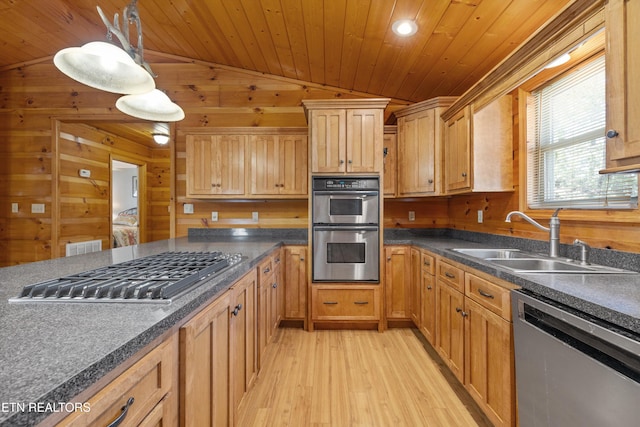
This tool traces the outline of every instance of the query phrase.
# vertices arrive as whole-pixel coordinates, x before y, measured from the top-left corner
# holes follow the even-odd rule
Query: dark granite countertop
[[[38,262],[0,269],[0,385],[0,426],[31,426],[42,420],[51,413],[32,411],[20,412],[20,405],[67,402],[157,338],[181,322],[180,321],[227,288],[286,240],[270,236],[252,238],[223,236],[216,238],[194,236],[126,247],[89,254]],[[17,296],[24,285],[167,251],[215,251],[243,253],[246,260],[224,271],[219,275],[195,287],[168,304],[86,303],[7,303],[9,298]],[[304,239],[293,237],[285,242],[291,244],[304,243]]]
[[[226,289],[281,244],[307,244],[307,230],[275,230],[251,232],[240,230],[196,230],[187,237],[0,269],[0,385],[0,426],[32,425],[47,417],[48,413],[18,411],[15,406],[35,402],[67,402],[151,342],[180,323],[183,319]],[[24,285],[167,251],[195,251],[218,250],[225,252],[241,252],[247,259],[181,296],[168,305],[108,303],[80,304],[75,303],[30,304],[9,304],[6,300],[17,295]],[[385,244],[412,244],[515,284],[621,327],[640,335],[640,275],[623,275],[539,274],[517,275],[478,259],[450,251],[455,247],[514,247],[535,252],[545,252],[544,242],[448,230],[413,230],[385,230]],[[637,254],[594,252],[594,262],[637,271],[640,262]],[[566,253],[572,248],[564,246],[560,249]]]

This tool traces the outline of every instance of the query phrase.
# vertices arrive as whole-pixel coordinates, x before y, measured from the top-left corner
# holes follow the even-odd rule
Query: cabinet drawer
[[[270,277],[273,273],[274,269],[273,260],[273,256],[269,256],[269,257],[261,262],[258,266],[258,286],[262,286],[266,284],[271,284],[272,281]]]
[[[138,425],[152,412],[159,402],[163,401],[159,408],[167,415],[173,414],[174,403],[178,393],[171,391],[178,386],[173,384],[174,378],[173,374],[177,371],[177,339],[174,335],[155,348],[87,401],[90,405],[90,412],[76,412],[61,421],[58,426],[108,425],[114,421],[123,414],[123,408],[133,397],[133,402],[129,405],[123,425]],[[175,421],[167,419],[168,425]]]
[[[443,282],[457,290],[462,293],[464,293],[464,271],[461,269],[453,265],[439,259],[437,263],[437,277],[439,281]]]
[[[314,289],[312,316],[314,320],[378,320],[379,293],[374,289]]]
[[[421,252],[421,263],[423,271],[427,272],[428,274],[433,275],[435,274],[435,257],[424,252]]]
[[[465,280],[465,295],[489,310],[500,316],[506,320],[511,321],[510,290],[502,287],[467,272]]]

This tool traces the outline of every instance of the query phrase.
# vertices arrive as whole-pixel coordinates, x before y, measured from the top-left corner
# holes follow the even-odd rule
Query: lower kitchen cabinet
[[[232,426],[236,411],[244,395],[254,382],[257,375],[256,323],[255,310],[257,275],[255,269],[240,279],[224,294],[180,328],[180,366],[181,426]]]
[[[313,330],[313,323],[318,322],[369,323],[378,323],[378,328],[381,329],[380,318],[381,308],[380,285],[363,285],[346,283],[348,284],[312,285],[312,309],[310,330]]]
[[[233,291],[229,290],[208,307],[203,310],[183,326],[180,331],[180,425],[184,427],[211,426],[231,426],[233,409],[230,393],[230,375],[231,371],[230,350],[231,346],[230,325],[232,314]]]
[[[435,257],[423,250],[420,250],[420,268],[419,272],[420,276],[420,294],[421,292],[420,304],[421,310],[419,327],[423,335],[432,346],[435,346],[436,328],[436,284],[434,275],[435,271]]]
[[[464,325],[463,321],[464,295],[444,282],[438,277],[436,285],[436,350],[460,382],[464,382]]]
[[[120,420],[122,425],[165,425],[170,426],[178,424],[178,392],[177,387],[178,337],[174,334],[148,353],[92,397],[86,400],[90,408],[88,412],[76,411],[61,421],[57,426],[65,426],[112,425],[116,420]]]
[[[390,245],[384,247],[385,255],[385,287],[386,317],[388,321],[401,320],[408,320],[412,317],[410,313],[412,308],[411,293],[412,278],[411,275],[411,251],[409,246],[396,246]]]
[[[284,279],[285,285],[284,300],[284,318],[288,320],[303,320],[306,324],[307,310],[307,246],[284,246]]]

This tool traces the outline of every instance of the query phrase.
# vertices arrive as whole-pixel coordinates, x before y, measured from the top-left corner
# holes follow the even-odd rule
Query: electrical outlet
[[[409,221],[415,221],[415,211],[409,211],[408,216]]]
[[[11,206],[11,212],[14,213],[18,213],[19,211],[19,204],[17,203],[12,203]]]
[[[256,222],[259,220],[259,216],[258,212],[252,212],[252,219],[255,223]]]
[[[89,178],[91,175],[91,171],[87,169],[80,169],[79,171],[79,175],[80,177]]]
[[[213,211],[211,213],[211,220],[214,221],[218,221],[218,213],[219,212]]]
[[[35,203],[31,205],[31,213],[45,213],[45,204]]]
[[[477,210],[477,222],[479,223],[483,223],[483,210]]]
[[[193,214],[194,212],[194,205],[189,203],[185,203],[184,205],[183,203],[183,208],[184,214]]]

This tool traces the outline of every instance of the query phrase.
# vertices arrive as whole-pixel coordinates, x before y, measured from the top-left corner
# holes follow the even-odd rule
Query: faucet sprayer
[[[558,217],[558,212],[563,208],[558,208],[552,215],[550,219],[549,227],[542,226],[542,225],[522,212],[516,211],[509,212],[506,217],[505,222],[511,222],[511,217],[516,215],[521,217],[534,226],[541,230],[549,232],[549,241],[550,247],[549,252],[549,256],[554,258],[559,256],[559,237],[560,221]]]

